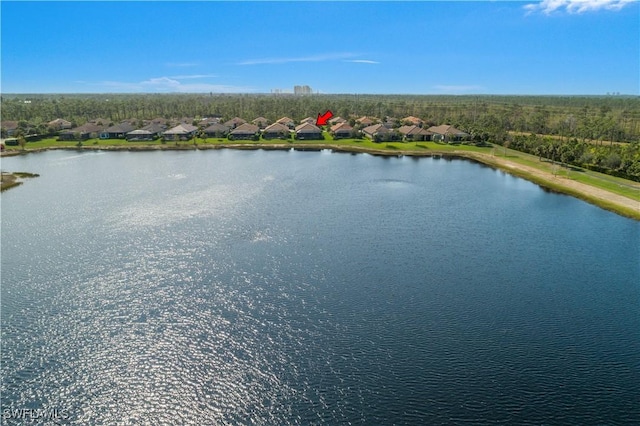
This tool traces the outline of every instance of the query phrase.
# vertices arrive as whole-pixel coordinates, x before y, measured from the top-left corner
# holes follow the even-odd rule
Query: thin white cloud
[[[454,94],[473,92],[486,91],[485,87],[478,85],[435,85],[433,88],[440,92]]]
[[[245,93],[254,91],[254,89],[249,87],[219,84],[201,83],[184,83],[179,80],[186,79],[204,78],[195,76],[180,76],[172,77],[163,76],[137,82],[104,81],[96,84],[109,88],[113,91],[129,92],[176,93],[204,93],[208,92],[225,93]]]
[[[251,59],[243,61],[237,63],[237,65],[251,65],[274,64],[283,64],[297,62],[319,62],[340,60],[356,56],[358,56],[352,53],[330,53],[326,54],[322,54],[298,57],[290,57]]]
[[[368,64],[380,64],[380,62],[371,60],[344,60],[343,62],[359,63]]]
[[[618,11],[630,4],[638,2],[638,0],[542,0],[541,2],[528,4],[523,7],[529,13],[541,12],[547,15],[557,12],[565,11],[571,14],[579,14],[601,10]]]
[[[192,75],[183,75],[171,76],[167,78],[178,80],[189,79],[194,79],[213,78],[218,77],[217,75],[213,74],[196,74]]]

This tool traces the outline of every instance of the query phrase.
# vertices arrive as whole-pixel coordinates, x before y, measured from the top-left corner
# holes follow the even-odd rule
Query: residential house
[[[128,133],[136,129],[133,125],[126,123],[121,123],[107,128],[100,132],[100,139],[124,139],[127,133]]]
[[[231,140],[257,140],[259,136],[259,127],[253,124],[248,123],[244,123],[229,132],[228,138]]]
[[[388,117],[387,115],[383,121],[383,123],[386,127],[391,128],[395,128],[400,127],[401,123],[400,120],[394,117]]]
[[[167,130],[167,126],[165,124],[161,124],[157,122],[152,122],[148,124],[141,128],[141,130],[144,130],[150,132],[153,136],[156,139],[162,136],[163,132]]]
[[[95,124],[91,122],[88,122],[81,126],[72,129],[64,130],[59,133],[58,140],[65,141],[83,140],[87,140],[93,138],[98,138],[101,132],[105,129],[104,125]]]
[[[286,139],[290,136],[290,129],[286,125],[279,123],[275,123],[268,126],[263,130],[262,135],[263,139],[276,139],[274,138]]]
[[[113,121],[108,119],[98,118],[90,120],[87,123],[102,127],[102,129],[114,125]]]
[[[197,125],[197,121],[195,118],[191,117],[183,117],[179,119],[177,125],[182,124]]]
[[[314,125],[309,123],[304,123],[295,127],[295,135],[296,139],[303,140],[314,140],[323,139],[322,133],[321,129]]]
[[[404,140],[413,141],[426,141],[431,140],[433,133],[416,125],[405,125],[398,128],[398,132],[402,135]]]
[[[374,117],[370,117],[364,116],[356,120],[356,124],[357,123],[364,127],[370,126],[374,124],[375,122],[380,121],[376,118]]]
[[[221,138],[226,137],[230,129],[222,123],[214,123],[209,126],[203,130],[205,136],[211,138]]]
[[[133,141],[153,141],[156,137],[151,131],[140,129],[134,130],[129,132],[125,135],[125,139],[130,142]]]
[[[256,119],[252,120],[252,124],[256,125],[257,126],[261,129],[265,129],[269,124],[269,122],[266,118],[262,117],[257,117]]]
[[[72,123],[66,120],[59,118],[58,118],[47,123],[47,127],[55,131],[71,129],[72,127]]]
[[[295,122],[291,119],[288,117],[283,117],[278,120],[275,122],[282,124],[283,124],[291,129],[294,129],[295,127]]]
[[[188,140],[194,137],[198,129],[197,127],[190,124],[183,123],[176,126],[168,130],[163,133],[163,138],[166,140],[172,140],[176,141],[181,140]]]
[[[306,123],[308,123],[314,125],[316,124],[317,120],[316,118],[308,117],[306,117],[300,121],[301,124]]]
[[[334,139],[348,138],[352,137],[354,131],[353,127],[346,122],[335,124],[330,128],[330,132]]]
[[[134,129],[141,126],[139,125],[143,125],[142,121],[134,118],[128,118],[130,119],[125,119],[120,121],[120,124],[127,124],[132,126],[135,128]]]
[[[373,141],[377,142],[390,141],[398,139],[396,132],[395,132],[382,124],[375,124],[362,129],[362,133]]]
[[[16,132],[18,128],[18,122],[16,121],[5,121],[7,120],[0,122],[0,126],[2,130],[2,137],[9,136],[13,136]]]
[[[414,125],[420,127],[424,126],[424,121],[414,116],[409,116],[402,119],[402,123],[405,125]]]
[[[239,126],[244,124],[247,122],[243,119],[238,117],[235,117],[223,123],[226,126],[230,129],[235,129]]]
[[[214,124],[220,123],[220,118],[216,117],[208,117],[200,120],[197,126],[203,129],[204,129]]]
[[[439,126],[433,126],[428,128],[428,132],[429,131],[433,133],[432,140],[447,141],[459,141],[468,139],[470,135],[452,126],[448,125],[441,125]]]
[[[145,122],[146,125],[153,124],[161,125],[162,126],[168,127],[169,124],[167,119],[160,117],[154,119],[146,121]]]
[[[339,117],[334,117],[327,122],[332,125],[339,124],[347,122],[347,120],[343,118],[338,116]]]
[[[69,129],[61,131],[58,134],[58,140],[61,141],[69,141],[76,140],[76,133],[72,130],[74,129]]]

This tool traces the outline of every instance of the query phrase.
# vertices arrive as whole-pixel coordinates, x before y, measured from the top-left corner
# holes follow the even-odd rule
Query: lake
[[[390,158],[322,152],[216,150],[180,152],[104,152],[52,151],[2,159],[2,170],[35,172],[42,175],[2,194],[1,229],[2,416],[7,424],[20,424],[25,418],[52,419],[63,424],[385,424],[640,424],[640,223],[470,161],[404,157]]]

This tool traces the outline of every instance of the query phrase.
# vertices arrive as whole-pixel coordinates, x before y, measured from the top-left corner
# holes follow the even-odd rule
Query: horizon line
[[[6,93],[0,93],[0,97],[5,96],[37,96],[70,95],[74,96],[83,95],[118,96],[130,95],[170,95],[195,95],[206,96],[227,95],[260,96],[264,95],[297,97],[320,96],[345,95],[386,96],[457,96],[461,97],[466,96],[535,96],[546,97],[550,96],[569,97],[640,97],[640,94],[622,93],[617,92],[572,94],[562,93],[457,93],[453,92],[449,93],[382,93],[360,92],[339,92],[331,93],[327,92],[303,94],[298,94],[285,92],[281,93],[263,92],[10,92]]]

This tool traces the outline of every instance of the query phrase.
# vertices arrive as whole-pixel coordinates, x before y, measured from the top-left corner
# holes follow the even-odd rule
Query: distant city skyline
[[[303,95],[312,94],[313,90],[310,86],[306,85],[298,85],[294,86],[294,94]]]
[[[637,0],[545,0],[538,2],[493,1],[489,2],[268,2],[1,2],[1,93],[274,93],[275,89],[295,92],[294,86],[308,85],[314,93],[419,94],[573,95],[640,94],[640,6]]]

